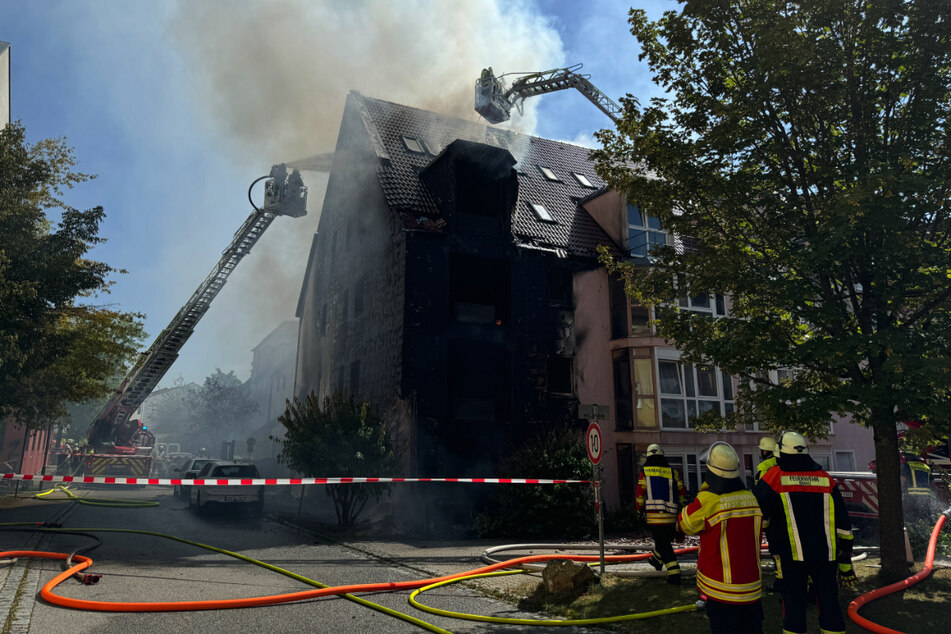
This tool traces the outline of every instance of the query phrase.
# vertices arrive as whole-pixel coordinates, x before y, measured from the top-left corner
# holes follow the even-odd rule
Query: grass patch
[[[550,614],[574,619],[599,618],[651,611],[691,604],[699,599],[692,575],[685,577],[683,586],[671,586],[662,578],[624,578],[607,573],[602,581],[572,603],[565,605],[553,601],[540,583],[526,588],[529,592],[518,604],[519,609]],[[872,602],[861,609],[862,616],[887,627],[909,632],[940,631],[951,613],[951,569],[937,569],[925,580],[910,589]],[[661,634],[709,631],[709,624],[703,610],[655,617],[649,619],[617,623],[612,626],[616,631]],[[850,620],[846,614],[849,603],[858,596],[881,585],[877,578],[878,560],[870,558],[856,563],[859,582],[855,588],[841,590],[839,597],[848,634],[859,634],[866,631]],[[762,601],[764,613],[764,631],[779,631],[781,627],[781,607],[779,595],[765,592]],[[817,608],[810,604],[807,611],[808,631],[818,631]],[[773,574],[764,572],[764,587],[773,585]],[[922,569],[919,563],[912,572]]]

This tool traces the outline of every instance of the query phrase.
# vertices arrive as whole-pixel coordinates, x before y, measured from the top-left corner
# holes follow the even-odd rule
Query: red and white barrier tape
[[[41,482],[134,485],[151,485],[170,486],[175,485],[198,486],[321,485],[330,484],[416,482],[478,483],[483,484],[586,484],[591,482],[585,480],[517,478],[399,478],[377,477],[331,477],[309,478],[240,478],[192,479],[158,478],[104,476],[62,476],[7,473],[0,476],[1,480],[17,480]]]

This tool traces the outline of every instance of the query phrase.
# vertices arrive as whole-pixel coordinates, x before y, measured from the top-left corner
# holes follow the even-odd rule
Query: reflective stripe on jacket
[[[750,491],[744,489],[720,495],[702,488],[696,498],[680,513],[678,525],[685,534],[700,534],[700,542],[697,569],[697,587],[702,593],[715,600],[728,603],[753,603],[761,598],[760,548],[763,520],[763,515],[756,499]]]
[[[926,463],[918,461],[907,461],[905,465],[909,468],[907,473],[909,477],[908,481],[907,494],[913,496],[936,497],[931,487],[931,469]]]
[[[636,506],[639,511],[646,512],[648,524],[676,524],[677,513],[686,495],[686,490],[677,471],[668,466],[651,465],[647,464],[643,468],[638,479],[636,497]]]
[[[837,559],[839,539],[852,541],[851,523],[841,495],[834,479],[822,469],[795,471],[784,471],[781,464],[776,468],[770,469],[754,488],[754,493],[764,513],[768,526],[766,532],[771,552],[782,557],[788,557],[795,561],[833,561]]]
[[[758,482],[767,471],[772,467],[777,465],[777,461],[775,456],[773,456],[763,461],[758,465],[756,474],[753,482]]]

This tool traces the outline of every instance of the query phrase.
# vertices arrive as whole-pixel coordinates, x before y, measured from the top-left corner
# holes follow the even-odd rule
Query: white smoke
[[[356,89],[365,95],[473,120],[473,86],[483,67],[492,66],[496,73],[538,71],[565,65],[561,40],[551,22],[527,2],[506,0],[473,0],[450,2],[443,0],[204,0],[197,2],[182,0],[168,22],[170,40],[188,62],[192,89],[206,122],[231,146],[225,150],[237,168],[259,173],[273,163],[333,151],[347,92]],[[222,346],[248,350],[283,320],[293,316],[325,186],[326,176],[304,173],[311,190],[307,221],[279,218],[235,274],[208,317]],[[535,105],[529,100],[523,117],[515,116],[511,127],[530,134],[535,128]],[[242,376],[245,368],[233,368]]]

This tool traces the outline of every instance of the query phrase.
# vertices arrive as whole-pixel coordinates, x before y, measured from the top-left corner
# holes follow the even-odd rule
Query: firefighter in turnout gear
[[[778,446],[776,442],[773,438],[766,436],[761,439],[759,443],[760,456],[761,460],[757,468],[757,472],[754,478],[754,483],[759,481],[768,470],[777,464],[777,460]]]
[[[900,467],[900,474],[904,495],[903,502],[905,515],[913,519],[917,519],[929,516],[937,510],[937,502],[935,494],[932,489],[932,478],[931,469],[927,463],[918,456],[909,452],[902,452],[902,463]]]
[[[712,634],[762,634],[762,624],[760,552],[763,523],[763,514],[755,497],[745,486],[740,476],[740,460],[733,447],[723,442],[716,442],[707,452],[704,482],[695,500],[682,510],[678,519],[678,528],[685,534],[700,536],[697,570],[697,587],[705,601]]]
[[[786,431],[780,438],[777,468],[770,469],[755,486],[753,491],[763,512],[770,551],[779,555],[777,573],[782,576],[783,632],[793,634],[804,634],[806,630],[806,609],[809,578],[814,584],[819,612],[819,625],[822,633],[845,633],[845,626],[838,600],[838,585],[852,585],[857,580],[851,562],[852,540],[851,524],[843,499],[834,479],[810,457],[805,439],[798,432]]]
[[[646,521],[654,543],[654,549],[648,562],[657,570],[666,569],[668,583],[679,585],[681,581],[681,570],[671,545],[674,540],[678,512],[684,501],[686,490],[678,472],[672,469],[664,456],[663,450],[659,444],[652,444],[648,447],[646,460],[638,479],[636,493],[636,509],[646,515]]]

